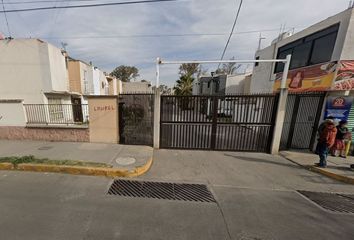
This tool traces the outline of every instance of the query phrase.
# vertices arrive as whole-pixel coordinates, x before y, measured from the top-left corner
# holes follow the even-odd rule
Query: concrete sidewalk
[[[354,157],[348,156],[347,158],[335,157],[329,156],[327,160],[327,168],[321,168],[315,167],[315,163],[319,163],[319,156],[309,151],[283,151],[279,154],[291,161],[308,168],[311,170],[321,173],[329,177],[345,182],[354,184],[354,170],[350,168],[350,164],[354,164]]]
[[[145,165],[152,157],[153,149],[147,146],[137,146],[113,144],[80,143],[66,142],[54,142],[32,141],[24,141],[0,140],[0,157],[18,156],[33,155],[39,158],[47,158],[53,160],[73,160],[86,161],[110,164],[115,168],[126,170],[132,170],[137,167]]]

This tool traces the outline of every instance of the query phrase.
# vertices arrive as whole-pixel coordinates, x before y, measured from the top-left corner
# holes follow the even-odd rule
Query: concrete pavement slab
[[[338,214],[323,210],[312,202],[297,193],[293,191],[283,191],[246,189],[222,187],[217,187],[213,187],[215,193],[218,197],[218,201],[223,211],[233,239],[252,239],[273,240],[277,239],[298,240],[319,239],[323,240],[344,239],[352,239],[354,230],[354,215],[344,214]]]
[[[314,170],[318,172],[322,173],[329,177],[339,180],[354,184],[354,169],[350,168],[351,165],[354,164],[354,157],[349,156],[346,158],[344,158],[329,156],[327,162],[327,168],[318,168],[313,166],[320,161],[318,155],[308,151],[282,151],[280,154],[289,160],[295,163],[305,167],[309,167]]]
[[[154,162],[150,170],[139,178],[150,180],[165,180],[181,182],[197,182],[209,184],[217,186],[230,186],[246,188],[268,189],[281,190],[307,190],[312,191],[349,192],[354,193],[354,188],[350,185],[334,180],[320,174],[314,173],[306,170],[302,167],[289,161],[283,157],[260,153],[221,152],[205,151],[158,150],[154,152]]]
[[[46,158],[56,160],[76,160],[87,161],[110,164],[114,167],[118,167],[125,170],[132,170],[138,166],[144,165],[152,157],[153,149],[147,146],[133,146],[114,144],[83,143],[61,142],[26,141],[0,140],[0,157],[16,156],[33,155],[39,158]],[[130,164],[120,164],[119,158],[132,158],[135,160]]]

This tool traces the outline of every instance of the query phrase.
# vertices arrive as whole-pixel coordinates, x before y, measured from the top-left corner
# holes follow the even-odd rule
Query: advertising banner
[[[332,87],[332,90],[353,90],[354,88],[354,61],[352,60],[345,60],[340,62],[338,67],[338,71]]]
[[[325,119],[330,116],[334,117],[336,122],[338,122],[342,120],[348,120],[348,118],[352,104],[353,100],[353,97],[343,96],[331,96],[333,97],[328,97],[326,104],[326,110],[324,115],[324,119]]]
[[[287,84],[289,92],[307,92],[326,91],[331,89],[334,77],[336,72],[337,66],[337,61],[333,62],[330,62],[292,70],[290,70],[288,75]],[[281,72],[276,75],[276,79],[274,83],[273,90],[275,91],[279,90],[281,84],[282,74]]]

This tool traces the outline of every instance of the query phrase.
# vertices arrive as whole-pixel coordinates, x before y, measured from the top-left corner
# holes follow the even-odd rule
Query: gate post
[[[155,149],[159,149],[160,147],[160,113],[161,101],[159,84],[160,70],[160,66],[161,62],[160,58],[157,58],[156,65],[156,81],[154,105],[154,119],[153,138],[153,148]]]
[[[287,60],[285,65],[281,82],[280,94],[278,104],[276,115],[276,119],[274,125],[274,129],[272,142],[271,147],[271,154],[278,154],[279,152],[280,145],[282,132],[284,123],[286,109],[286,105],[288,94],[288,90],[286,85],[289,69],[290,67],[291,55],[287,55],[286,60]]]
[[[154,107],[154,122],[153,141],[153,146],[155,149],[159,149],[160,147],[160,114],[161,100],[159,88],[156,88],[155,92]]]

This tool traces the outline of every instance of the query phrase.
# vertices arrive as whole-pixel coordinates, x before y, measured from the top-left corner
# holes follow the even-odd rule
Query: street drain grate
[[[347,213],[353,213],[354,215],[354,195],[350,195],[333,193],[331,193],[313,192],[307,191],[297,191],[301,194],[322,207],[328,210],[336,212]]]
[[[184,184],[161,182],[149,182],[145,181],[123,180],[114,180],[107,194],[131,197],[150,198],[172,200],[188,201],[201,202],[216,202],[212,194],[208,189],[206,185],[198,184]]]
[[[38,148],[38,150],[48,150],[54,148],[51,146],[45,146]]]

